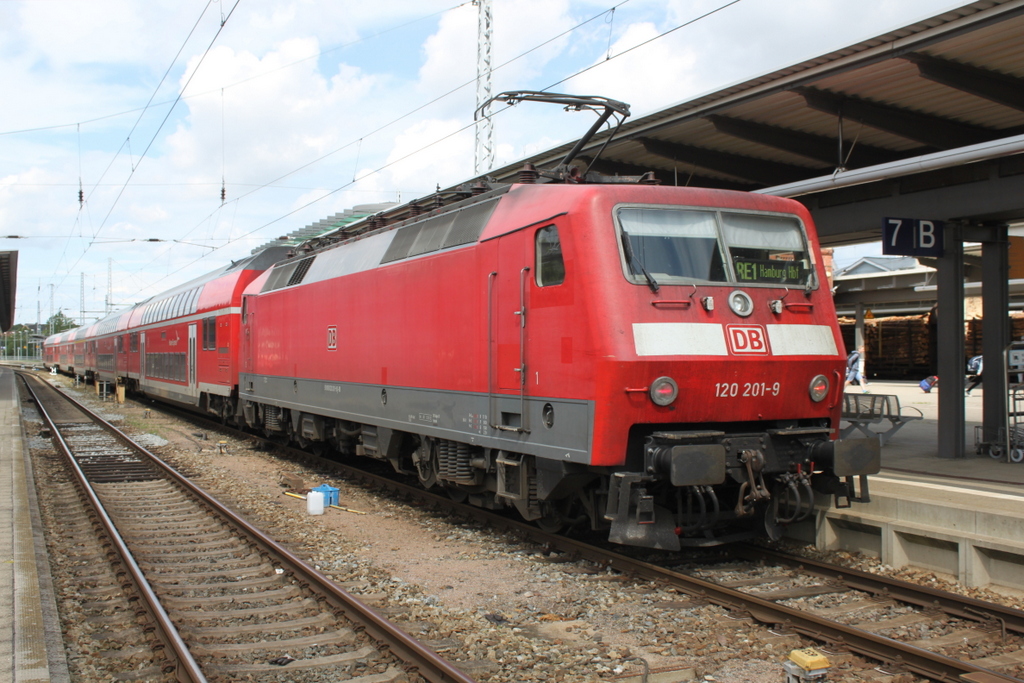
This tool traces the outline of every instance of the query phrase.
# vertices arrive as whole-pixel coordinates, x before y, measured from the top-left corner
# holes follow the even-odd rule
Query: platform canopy
[[[1024,219],[1024,194],[1006,195],[1024,187],[1024,0],[987,0],[976,2],[892,32],[665,109],[641,118],[629,119],[592,168],[607,174],[634,175],[653,170],[662,183],[767,192],[797,198],[811,208],[825,246],[880,239],[878,216],[889,210],[927,210],[932,218]],[[526,159],[540,169],[556,166],[573,145],[568,143]],[[577,163],[588,163],[606,138],[601,133],[584,148]],[[514,181],[522,161],[491,172],[498,181]],[[866,204],[868,211],[850,211],[850,204]]]

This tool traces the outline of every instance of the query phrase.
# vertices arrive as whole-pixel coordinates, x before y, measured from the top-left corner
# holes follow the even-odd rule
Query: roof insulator
[[[539,174],[538,173],[534,165],[530,163],[525,163],[523,167],[519,172],[519,182],[525,184],[534,184]]]

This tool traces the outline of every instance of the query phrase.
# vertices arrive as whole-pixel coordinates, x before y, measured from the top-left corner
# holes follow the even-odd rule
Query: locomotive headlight
[[[753,311],[753,302],[750,296],[742,290],[736,290],[728,295],[728,303],[732,311],[736,314],[742,317],[748,317]]]
[[[829,392],[830,385],[828,379],[823,375],[816,375],[811,381],[809,388],[809,393],[812,400],[816,402],[822,401]]]
[[[650,395],[651,399],[656,405],[663,406],[668,406],[678,397],[678,387],[676,383],[672,378],[663,376],[655,380],[650,387]]]

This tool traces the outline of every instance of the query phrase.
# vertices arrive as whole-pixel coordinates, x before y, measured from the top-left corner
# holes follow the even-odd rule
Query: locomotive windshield
[[[671,208],[623,206],[617,210],[618,225],[622,233],[627,276],[635,283],[679,284],[698,281],[802,287],[808,285],[812,269],[801,222],[794,216],[714,210],[688,210]]]

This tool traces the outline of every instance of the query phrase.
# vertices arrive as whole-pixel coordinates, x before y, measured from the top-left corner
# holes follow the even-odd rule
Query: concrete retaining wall
[[[879,558],[883,563],[896,568],[911,565],[950,575],[966,585],[978,587],[995,584],[1024,590],[1024,496],[940,484],[905,480],[877,475],[871,478],[871,502],[842,509],[820,506],[813,527],[808,523],[801,529],[793,529],[793,536],[815,543],[819,549],[855,551]]]

